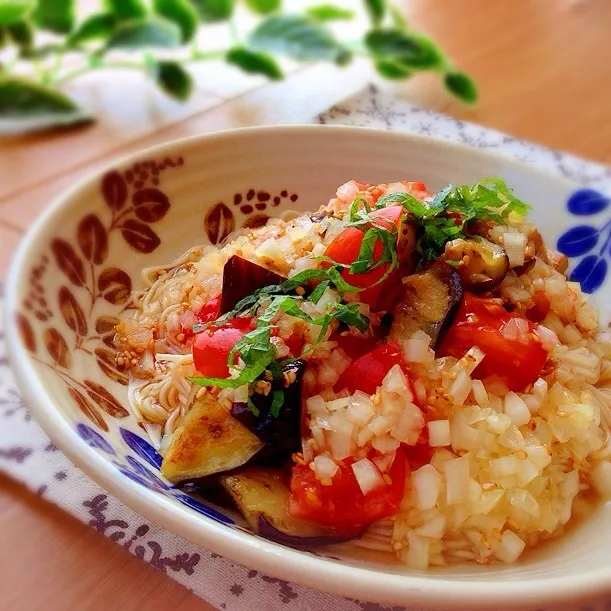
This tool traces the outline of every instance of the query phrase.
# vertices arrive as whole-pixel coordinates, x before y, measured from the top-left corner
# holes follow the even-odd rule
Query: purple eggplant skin
[[[251,295],[257,290],[267,286],[278,285],[284,282],[286,278],[261,266],[239,256],[235,255],[228,259],[223,268],[223,279],[220,310],[221,315],[231,311],[239,301]]]
[[[255,416],[246,403],[234,403],[230,414],[266,444],[252,459],[253,463],[279,466],[286,460],[291,458],[292,454],[301,450],[302,379],[306,368],[306,362],[298,359],[286,365],[282,368],[283,379],[272,382],[272,390],[280,389],[284,391],[284,401],[278,417],[274,417],[270,412],[272,397],[271,391],[267,396],[258,394],[252,395],[251,399],[259,411],[259,415]],[[293,380],[289,385],[285,387],[285,379]]]
[[[451,265],[442,260],[437,260],[422,271],[403,278],[403,293],[393,311],[393,322],[391,326],[389,337],[400,343],[408,339],[418,330],[424,331],[432,339],[432,346],[435,350],[440,344],[445,334],[451,325],[462,301],[464,292],[460,276]]]
[[[343,536],[326,531],[321,526],[321,532],[319,535],[307,534],[299,534],[299,532],[288,533],[275,527],[265,515],[259,515],[258,524],[258,534],[263,537],[277,543],[299,549],[304,549],[344,543],[360,536],[350,537]],[[308,530],[312,531],[312,525],[308,525]]]

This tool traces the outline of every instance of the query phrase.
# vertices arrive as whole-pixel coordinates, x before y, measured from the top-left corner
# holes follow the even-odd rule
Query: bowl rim
[[[420,144],[433,145],[467,155],[498,161],[562,183],[568,188],[579,188],[578,184],[544,169],[492,152],[437,138],[361,127],[314,124],[248,127],[192,136],[159,144],[133,153],[92,171],[54,199],[27,232],[11,262],[6,284],[4,321],[9,359],[19,387],[29,408],[44,431],[69,459],[97,483],[127,506],[149,520],[197,545],[244,565],[278,577],[333,594],[372,601],[462,609],[469,605],[473,608],[488,608],[491,604],[514,607],[574,601],[581,598],[590,598],[611,590],[611,566],[561,577],[547,577],[519,580],[476,580],[457,580],[438,578],[427,572],[405,575],[345,564],[288,548],[241,530],[227,527],[210,518],[181,507],[164,497],[122,476],[117,470],[109,468],[108,461],[82,440],[55,407],[55,403],[46,392],[32,360],[20,338],[12,317],[19,309],[18,295],[25,278],[22,273],[50,221],[70,206],[81,191],[109,169],[127,166],[146,155],[168,154],[185,144],[211,146],[218,142],[245,137],[262,137],[272,132],[290,137],[312,133],[334,132],[334,138],[357,133],[367,137],[407,142],[416,147]]]

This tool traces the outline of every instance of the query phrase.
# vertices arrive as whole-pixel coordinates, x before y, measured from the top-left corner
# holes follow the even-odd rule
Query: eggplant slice
[[[300,451],[301,447],[300,427],[302,396],[302,380],[306,367],[305,360],[296,360],[282,368],[283,379],[271,383],[271,390],[284,390],[284,402],[277,417],[271,415],[272,394],[252,394],[251,400],[257,408],[259,413],[255,416],[246,403],[234,403],[231,415],[266,444],[256,458],[257,462],[278,466],[291,457],[294,452]]]
[[[263,448],[264,444],[258,437],[230,415],[228,411],[211,395],[206,395],[193,405],[175,432],[161,467],[162,474],[173,483],[197,480],[215,474],[232,470],[245,464],[250,460]]]
[[[285,281],[285,277],[234,254],[225,264],[223,270],[223,279],[220,311],[221,315],[233,310],[238,302],[251,295],[257,290],[267,286],[278,285]]]
[[[443,261],[436,261],[421,273],[411,275],[403,279],[403,293],[393,312],[393,323],[390,330],[389,339],[401,342],[411,338],[416,331],[421,330],[431,337],[434,350],[440,343],[444,334],[451,324],[463,297],[463,290],[460,276],[452,266]]]
[[[254,532],[273,541],[296,548],[307,548],[344,542],[351,539],[340,535],[328,528],[309,522],[293,518],[289,514],[289,501],[290,491],[288,479],[285,474],[277,470],[254,467],[250,467],[239,473],[225,475],[220,478],[221,484],[231,496]]]
[[[468,239],[458,239],[448,242],[445,246],[444,257],[446,261],[455,263],[457,272],[460,276],[464,287],[475,292],[482,292],[491,290],[500,284],[506,276],[509,270],[509,261],[504,249],[500,246],[482,237],[475,237]]]

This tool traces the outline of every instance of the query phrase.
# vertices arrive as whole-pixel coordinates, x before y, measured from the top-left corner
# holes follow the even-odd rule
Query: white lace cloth
[[[235,564],[204,550],[148,522],[97,486],[56,449],[30,416],[19,394],[6,360],[4,340],[0,329],[0,469],[129,550],[133,554],[163,571],[217,608],[238,611],[250,609],[287,610],[326,609],[336,611],[401,611],[396,607],[390,607],[333,596],[273,578]],[[444,116],[383,95],[372,88],[334,107],[316,119],[321,123],[346,124],[425,134],[496,151],[545,168],[611,194],[611,169],[510,137],[504,134]],[[600,601],[600,607],[588,605],[588,611],[611,608],[611,601]]]

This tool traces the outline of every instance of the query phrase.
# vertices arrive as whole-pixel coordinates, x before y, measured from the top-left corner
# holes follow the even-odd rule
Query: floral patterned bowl
[[[532,216],[551,245],[555,245],[572,259],[572,275],[594,299],[607,323],[611,314],[611,282],[607,277],[611,235],[610,201],[600,194],[502,157],[431,139],[357,128],[310,126],[247,129],[182,140],[142,152],[82,181],[54,203],[29,232],[14,261],[8,285],[8,344],[20,387],[36,418],[56,444],[91,477],[140,514],[206,548],[273,575],[343,595],[386,602],[457,609],[499,606],[526,607],[587,598],[611,588],[611,507],[601,507],[589,521],[515,566],[464,567],[419,573],[367,553],[338,548],[312,552],[291,550],[248,533],[237,515],[190,496],[165,481],[159,470],[161,459],[127,407],[127,375],[116,367],[112,337],[117,318],[128,307],[131,290],[139,288],[142,267],[169,262],[195,244],[219,243],[236,228],[263,224],[268,217],[294,209],[309,210],[328,200],[337,185],[352,178],[367,182],[422,180],[433,190],[450,183],[471,183],[488,176],[499,176],[513,186],[517,195],[535,206]]]

